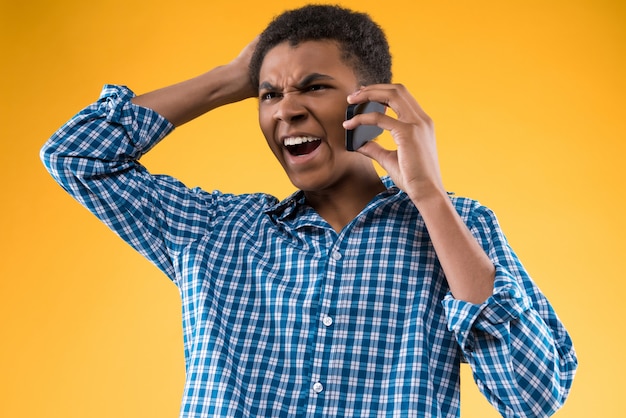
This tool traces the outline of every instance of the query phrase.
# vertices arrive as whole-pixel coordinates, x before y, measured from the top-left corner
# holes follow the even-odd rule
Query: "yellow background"
[[[37,156],[40,146],[55,130],[81,108],[96,99],[103,83],[128,84],[137,94],[190,77],[230,60],[278,12],[304,3],[281,0],[251,1],[23,1],[1,0],[0,19],[2,65],[0,83],[1,254],[0,273],[0,417],[177,417],[184,376],[183,352],[178,293],[168,280],[61,190],[46,173]],[[394,57],[394,80],[406,84],[436,123],[442,169],[448,190],[476,198],[497,212],[509,240],[572,334],[581,364],[571,396],[557,417],[624,417],[626,358],[622,341],[626,263],[624,204],[626,15],[624,1],[594,0],[437,1],[403,0],[393,1],[345,0],[341,4],[369,12],[387,32]],[[267,191],[284,198],[292,189],[264,142],[257,125],[254,100],[222,108],[178,130],[143,160],[153,172],[173,174],[189,185],[232,192]],[[497,417],[463,371],[462,417]]]

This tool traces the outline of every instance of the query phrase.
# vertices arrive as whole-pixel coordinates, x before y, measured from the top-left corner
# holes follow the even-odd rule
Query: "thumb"
[[[393,151],[389,151],[384,148],[379,144],[373,141],[369,141],[355,151],[370,158],[377,162],[382,168],[388,171],[390,167],[387,167],[394,153]]]

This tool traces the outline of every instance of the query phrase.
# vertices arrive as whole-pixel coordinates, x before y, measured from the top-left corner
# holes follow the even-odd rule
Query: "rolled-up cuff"
[[[515,279],[500,267],[496,265],[496,274],[493,294],[483,303],[479,305],[456,299],[449,292],[442,302],[446,315],[449,330],[455,333],[457,341],[465,353],[473,350],[472,330],[479,330],[491,334],[497,338],[504,338],[501,334],[503,327],[494,327],[494,325],[507,323],[518,318],[532,306],[530,301]]]
[[[122,126],[126,132],[134,147],[142,154],[148,151],[173,130],[174,126],[166,119],[154,110],[133,104],[130,100],[135,97],[134,92],[125,86],[105,84],[102,90],[98,102],[104,112],[106,120],[110,123],[116,124]]]

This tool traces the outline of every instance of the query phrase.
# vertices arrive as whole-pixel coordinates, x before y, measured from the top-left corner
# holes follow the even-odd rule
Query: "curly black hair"
[[[342,58],[353,67],[359,81],[363,85],[391,82],[391,57],[387,40],[383,30],[366,14],[357,12],[334,5],[309,5],[285,12],[274,19],[261,34],[249,66],[249,73],[253,85],[258,89],[260,69],[267,52],[280,43],[287,42],[292,46],[296,46],[302,42],[314,40],[329,40],[337,42],[342,52]]]

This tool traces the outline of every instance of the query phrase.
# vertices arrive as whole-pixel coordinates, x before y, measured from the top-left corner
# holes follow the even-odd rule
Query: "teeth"
[[[284,145],[287,146],[293,146],[308,142],[320,141],[321,139],[320,138],[312,137],[289,137],[284,140]]]

